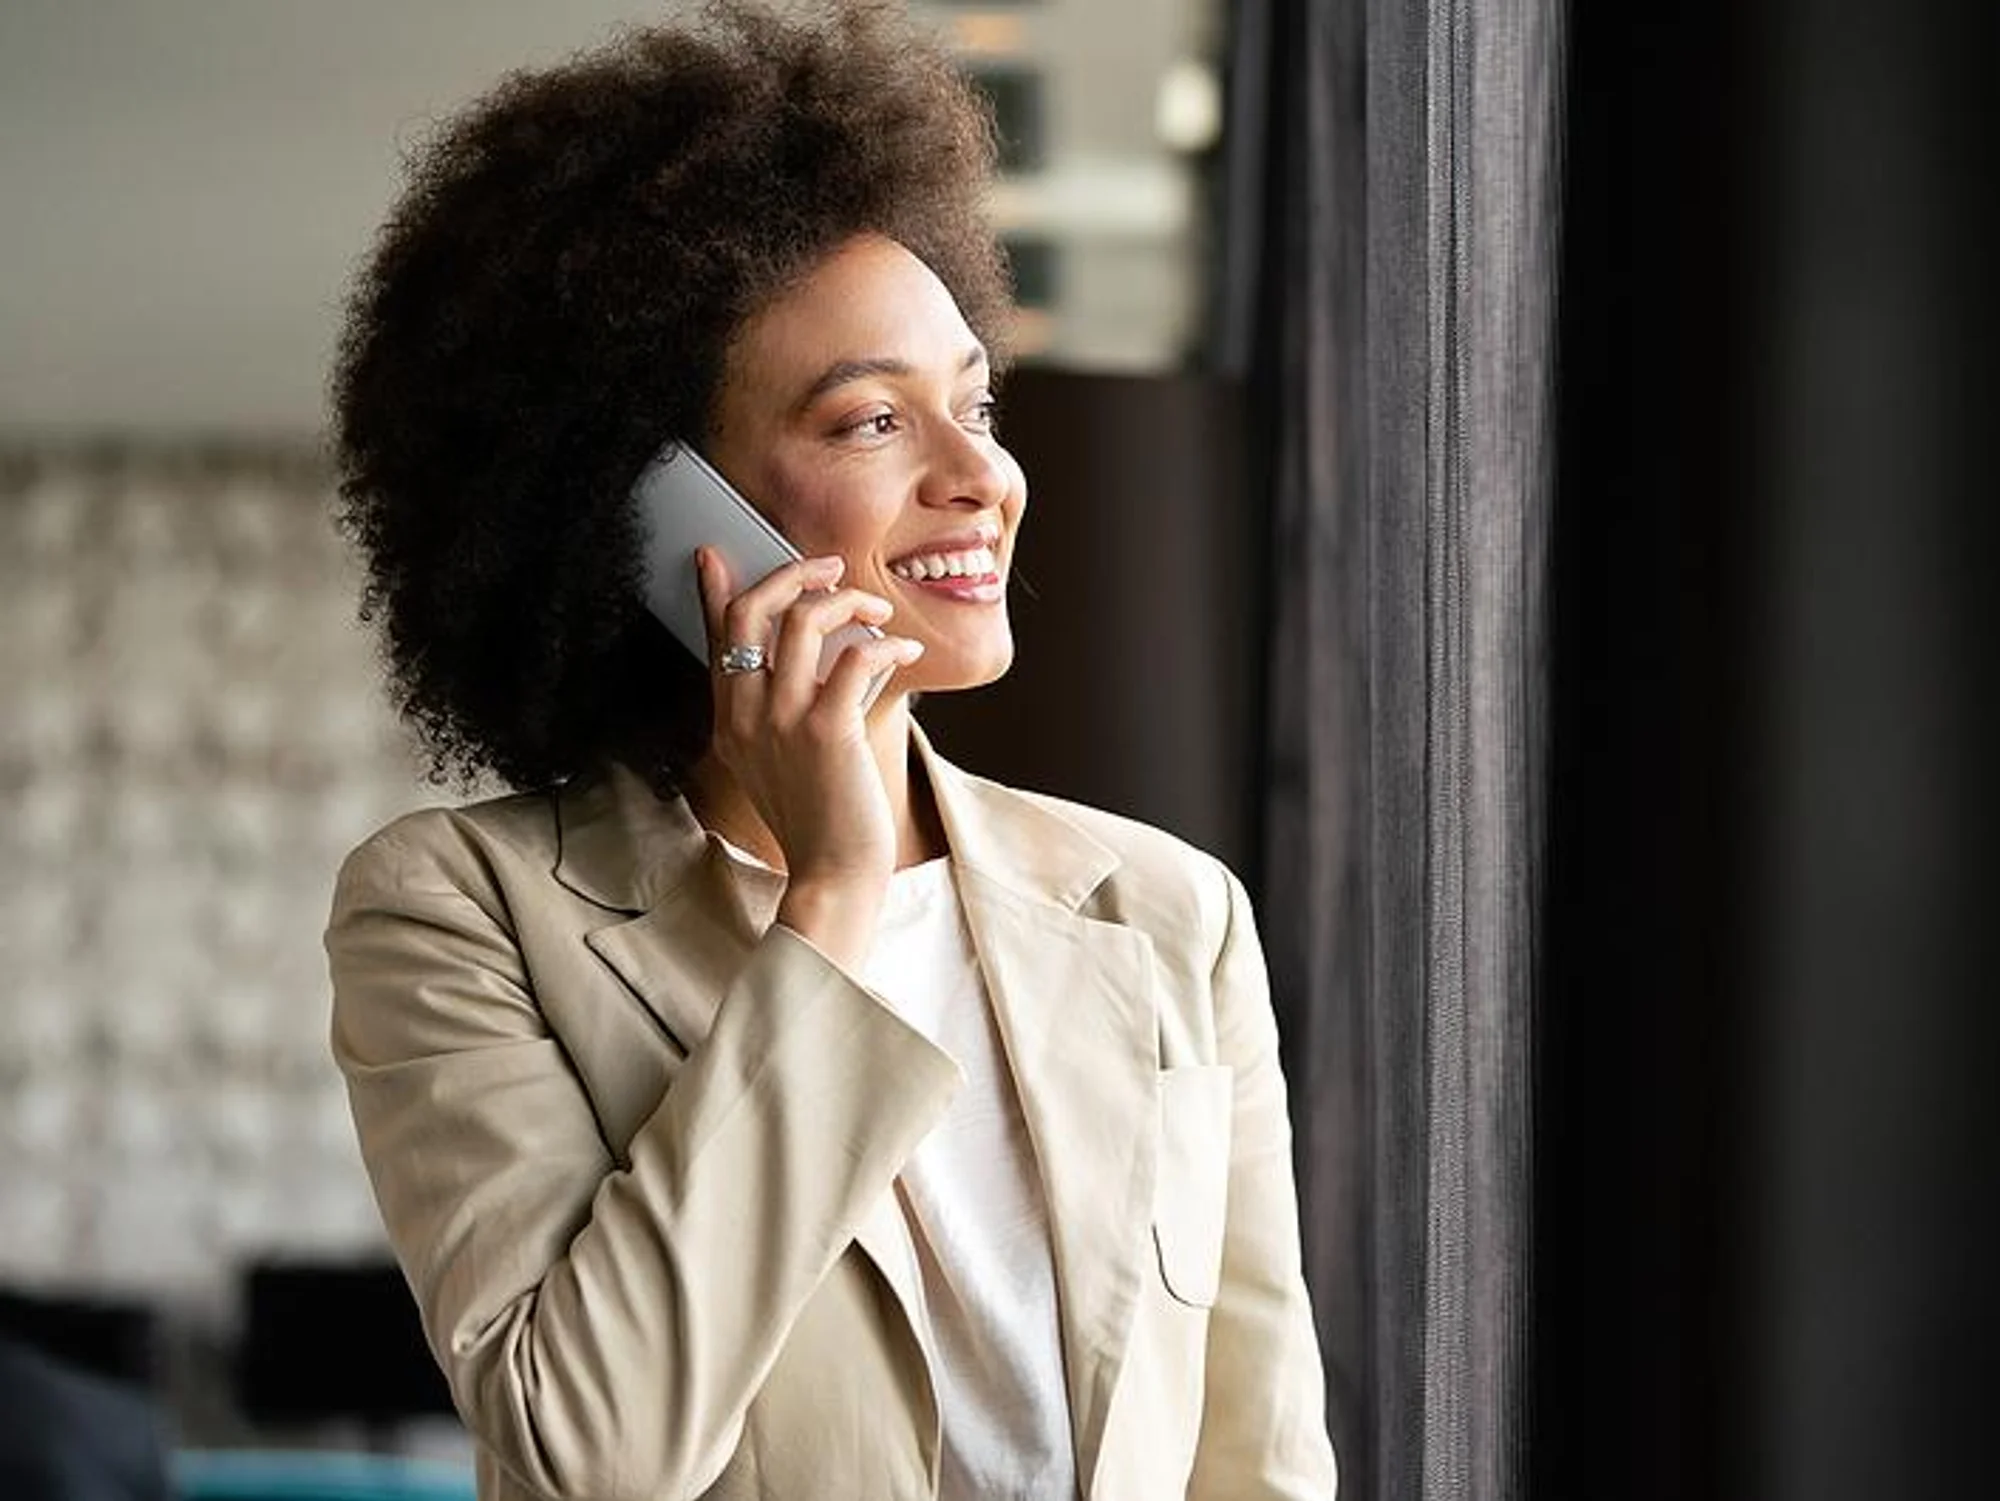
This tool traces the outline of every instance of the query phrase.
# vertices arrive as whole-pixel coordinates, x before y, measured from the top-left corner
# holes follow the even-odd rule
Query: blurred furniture
[[[0,1340],[11,1339],[77,1371],[144,1388],[153,1382],[159,1365],[158,1315],[144,1304],[116,1299],[7,1289],[0,1291]]]
[[[261,1424],[286,1425],[353,1418],[377,1433],[412,1418],[453,1414],[449,1392],[425,1342],[414,1304],[399,1270],[391,1263],[334,1264],[287,1261],[252,1265],[243,1277],[244,1321],[237,1370],[238,1397],[244,1413]]]
[[[0,1336],[0,1496],[17,1501],[167,1501],[170,1490],[160,1414],[142,1389],[74,1367],[16,1339]]]
[[[469,1467],[369,1454],[277,1450],[263,1451],[191,1451],[176,1455],[173,1470],[178,1501],[475,1501],[475,1481]]]

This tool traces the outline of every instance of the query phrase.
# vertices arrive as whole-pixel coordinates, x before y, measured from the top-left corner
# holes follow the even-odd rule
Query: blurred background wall
[[[0,1278],[189,1296],[215,1293],[241,1256],[271,1250],[352,1250],[378,1237],[337,1082],[326,1065],[324,968],[316,947],[333,868],[356,836],[417,796],[411,765],[376,691],[370,647],[353,621],[353,578],[328,525],[319,466],[287,450],[108,447],[0,458],[0,663],[7,703],[0,729],[0,918],[5,968],[0,987]]]

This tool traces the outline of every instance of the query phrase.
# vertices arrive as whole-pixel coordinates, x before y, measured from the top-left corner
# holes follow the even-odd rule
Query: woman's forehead
[[[749,376],[760,368],[796,384],[799,398],[817,394],[814,388],[844,375],[915,373],[955,376],[984,359],[984,352],[947,288],[929,267],[899,243],[875,235],[847,242],[747,321],[733,342]]]

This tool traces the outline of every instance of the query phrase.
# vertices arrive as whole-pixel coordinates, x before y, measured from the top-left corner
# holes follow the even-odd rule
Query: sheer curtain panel
[[[1225,168],[1218,358],[1248,376],[1269,517],[1263,901],[1268,944],[1294,1087],[1308,1263],[1322,1326],[1345,1497],[1381,1501],[1524,1495],[1533,1018],[1548,692],[1544,582],[1552,490],[1553,341],[1562,101],[1563,6],[1543,0],[1240,0],[1235,13],[1230,158]]]

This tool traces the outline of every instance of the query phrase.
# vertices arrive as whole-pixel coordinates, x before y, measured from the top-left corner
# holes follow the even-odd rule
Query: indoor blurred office
[[[1002,685],[923,709],[939,748],[971,770],[1140,816],[1224,858],[1256,897],[1290,1084],[1304,1235],[1346,1499],[1946,1496],[1973,1477],[1994,1341],[1992,931],[1981,904],[1991,829],[1995,655],[1983,619],[1992,490],[1979,446],[1992,379],[1988,17],[1922,3],[1879,15],[1821,0],[1703,6],[1668,23],[1543,0],[993,0],[918,4],[993,106],[1003,174],[991,202],[1017,299],[1004,423],[1033,490],[1013,601],[1020,664]],[[327,1042],[326,913],[341,856],[401,811],[482,791],[434,784],[387,702],[351,551],[334,527],[325,388],[346,290],[394,193],[403,148],[511,67],[556,61],[662,9],[632,0],[423,0],[370,4],[13,0],[0,9],[0,1337],[137,1399],[177,1494],[195,1498],[470,1497],[472,1457],[388,1250]]]

